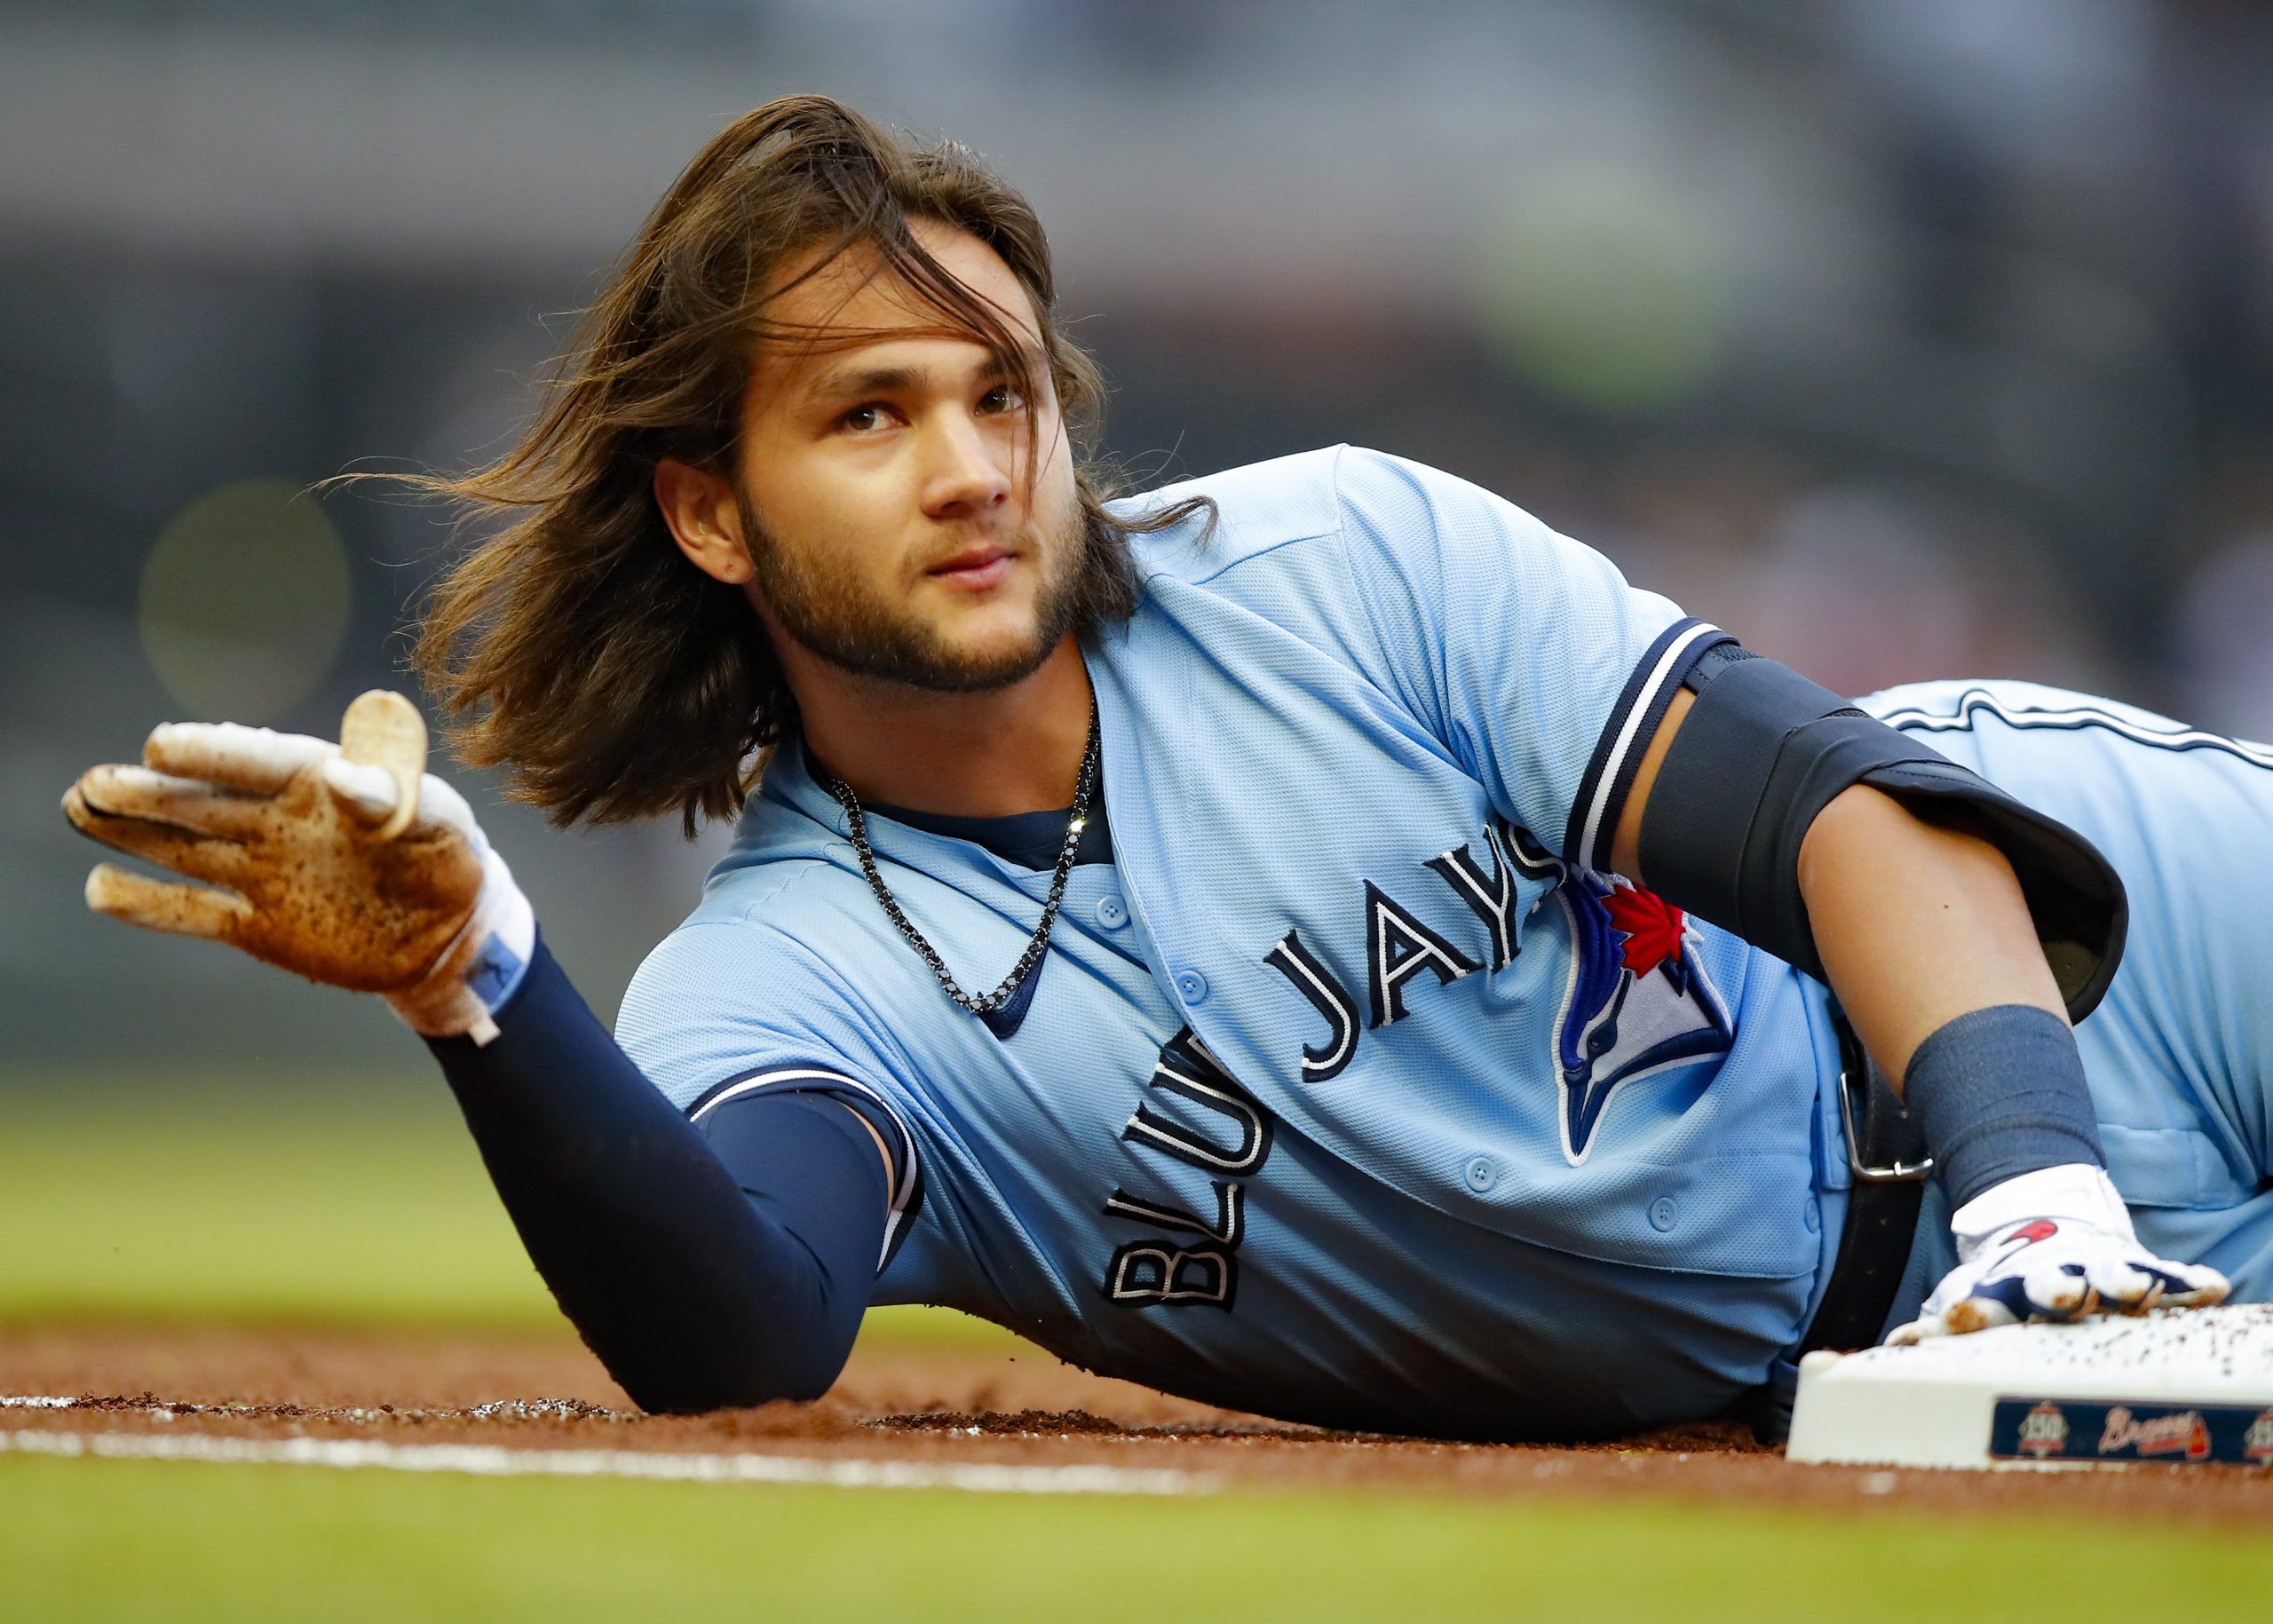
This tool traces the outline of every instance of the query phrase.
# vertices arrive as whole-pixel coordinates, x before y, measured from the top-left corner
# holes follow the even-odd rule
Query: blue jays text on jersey
[[[869,895],[837,807],[793,748],[779,753],[693,915],[652,955],[625,998],[619,1035],[647,1075],[683,1108],[764,1089],[821,1089],[881,1100],[906,1136],[876,1301],[945,1303],[1014,1327],[1081,1365],[1216,1404],[1331,1424],[1470,1437],[1600,1434],[1715,1412],[1778,1374],[1820,1293],[1845,1203],[1828,994],[1785,963],[1605,872],[1610,836],[1643,747],[1694,653],[1723,634],[1623,582],[1605,560],[1472,485],[1397,458],[1345,448],[1250,466],[1139,500],[1210,495],[1219,513],[1137,543],[1146,587],[1135,618],[1083,651],[1097,701],[1113,860],[1075,868],[1049,952],[1006,1019],[980,1021],[948,1002]],[[877,817],[869,836],[901,907],[966,979],[1017,957],[1050,879],[978,845]]]

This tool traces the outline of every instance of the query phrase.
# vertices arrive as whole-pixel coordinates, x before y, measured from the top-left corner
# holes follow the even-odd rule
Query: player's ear
[[[730,480],[723,474],[676,457],[661,458],[653,474],[653,489],[656,503],[678,547],[695,566],[711,577],[732,585],[748,583],[755,571],[741,531],[741,516]]]

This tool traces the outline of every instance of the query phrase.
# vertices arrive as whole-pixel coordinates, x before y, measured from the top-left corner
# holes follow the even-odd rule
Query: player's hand
[[[2030,1320],[2068,1320],[2103,1311],[2135,1314],[2160,1306],[2203,1306],[2223,1301],[2229,1282],[2214,1269],[2158,1259],[2137,1240],[2126,1208],[2104,1170],[2088,1164],[2071,1164],[2033,1171],[1991,1187],[1952,1216],[1960,1262],[1927,1299],[1917,1319],[1897,1328],[1886,1337],[1889,1345],[1905,1345],[1936,1335],[1972,1332]]]
[[[459,795],[422,771],[424,731],[405,701],[387,694],[378,710],[415,732],[411,759],[383,765],[351,759],[329,741],[230,724],[167,724],[151,733],[141,765],[99,765],[84,773],[63,797],[67,817],[84,835],[204,884],[170,884],[101,863],[89,875],[85,895],[93,910],[150,929],[219,940],[321,983],[382,994],[405,1022],[427,1035],[495,1035],[491,1015],[534,952],[535,923],[528,904]]]

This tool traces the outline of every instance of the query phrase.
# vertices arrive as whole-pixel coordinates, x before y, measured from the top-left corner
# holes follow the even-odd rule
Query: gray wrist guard
[[[1936,1030],[1915,1050],[1906,1069],[1903,1090],[1909,1113],[1917,1118],[1953,1210],[1997,1184],[2040,1168],[2079,1163],[2104,1167],[2104,1159],[2079,1049],[2071,1028],[2051,1011],[2025,1005],[1993,1006],[1959,1017]]]

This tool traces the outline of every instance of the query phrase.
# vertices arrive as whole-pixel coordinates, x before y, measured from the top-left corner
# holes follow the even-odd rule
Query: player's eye
[[[836,426],[858,433],[868,432],[883,426],[889,408],[880,402],[870,402],[858,406],[842,414],[837,420]]]
[[[979,403],[982,410],[996,414],[1015,412],[1024,408],[1026,404],[1024,392],[1010,384],[998,384],[987,392]]]

